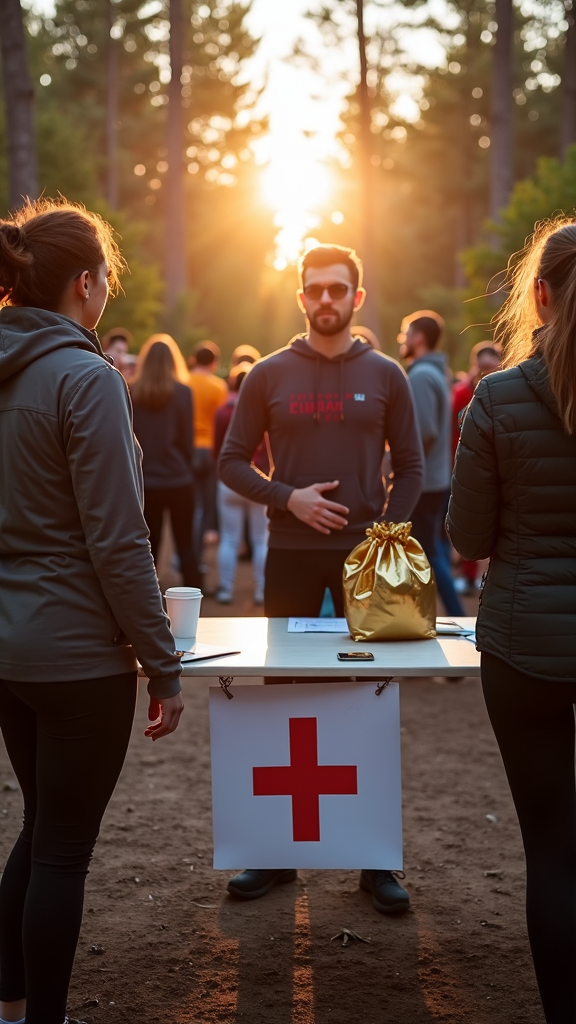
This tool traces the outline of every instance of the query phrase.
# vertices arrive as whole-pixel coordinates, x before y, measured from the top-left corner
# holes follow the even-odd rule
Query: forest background
[[[260,43],[247,28],[250,0],[56,0],[51,15],[16,4],[23,22],[36,154],[36,189],[49,196],[60,194],[100,211],[117,229],[131,272],[124,280],[124,292],[105,313],[100,330],[121,324],[133,331],[135,352],[153,330],[169,330],[188,353],[197,341],[210,337],[220,345],[225,359],[236,345],[249,342],[265,353],[282,345],[303,326],[294,302],[296,253],[313,239],[354,246],[365,259],[371,302],[359,319],[374,328],[391,355],[402,316],[421,307],[435,307],[447,320],[446,345],[454,370],[465,366],[470,345],[490,335],[489,322],[503,296],[501,271],[539,219],[560,210],[573,213],[576,195],[576,30],[570,0],[495,0],[411,0],[402,4],[381,0],[328,0],[310,9],[304,34],[288,58],[294,66],[321,77],[341,100],[340,130],[324,165],[326,188],[302,199],[303,229],[291,237],[290,210],[265,199],[267,121],[260,91],[251,79],[251,65]],[[0,152],[0,212],[4,215],[15,202],[8,110],[15,79],[8,75],[10,39],[4,27]]]

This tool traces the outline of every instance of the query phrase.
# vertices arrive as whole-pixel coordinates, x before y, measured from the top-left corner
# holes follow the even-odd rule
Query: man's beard
[[[315,314],[308,317],[311,326],[317,334],[328,337],[338,334],[350,324],[353,313],[353,309],[342,313],[331,307],[324,307]],[[329,321],[323,322],[320,318],[327,313],[333,314]]]

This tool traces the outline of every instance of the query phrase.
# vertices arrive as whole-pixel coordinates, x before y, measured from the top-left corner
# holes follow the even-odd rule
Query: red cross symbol
[[[318,765],[317,738],[317,718],[289,718],[290,766],[253,767],[253,791],[255,796],[290,795],[292,799],[293,841],[320,841],[319,796],[324,794],[339,795],[357,795],[357,766]]]

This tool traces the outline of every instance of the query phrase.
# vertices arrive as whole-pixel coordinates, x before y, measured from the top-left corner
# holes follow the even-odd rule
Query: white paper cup
[[[184,587],[170,587],[165,593],[167,613],[170,620],[172,633],[175,639],[184,639],[189,642],[196,640],[197,629],[203,592],[198,588]]]

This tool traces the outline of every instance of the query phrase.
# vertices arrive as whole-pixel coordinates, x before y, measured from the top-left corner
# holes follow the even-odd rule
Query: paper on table
[[[451,635],[458,636],[476,643],[475,630],[457,623],[451,619],[447,618],[436,618],[436,631],[438,635]]]
[[[331,633],[343,635],[350,635],[345,618],[300,618],[290,617],[288,621],[287,631],[291,633]],[[449,618],[437,618],[436,623],[436,630],[438,635],[453,636],[458,636],[464,639],[468,639],[475,643],[476,639],[474,630],[459,624]]]
[[[300,618],[290,617],[288,621],[287,631],[292,633],[297,632],[320,633],[333,633],[349,635],[349,631],[345,618]]]
[[[476,645],[477,640],[475,631],[470,631],[464,635],[463,639],[470,641]]]
[[[463,626],[448,618],[436,618],[436,630],[437,634],[449,634],[460,635],[469,631]]]

